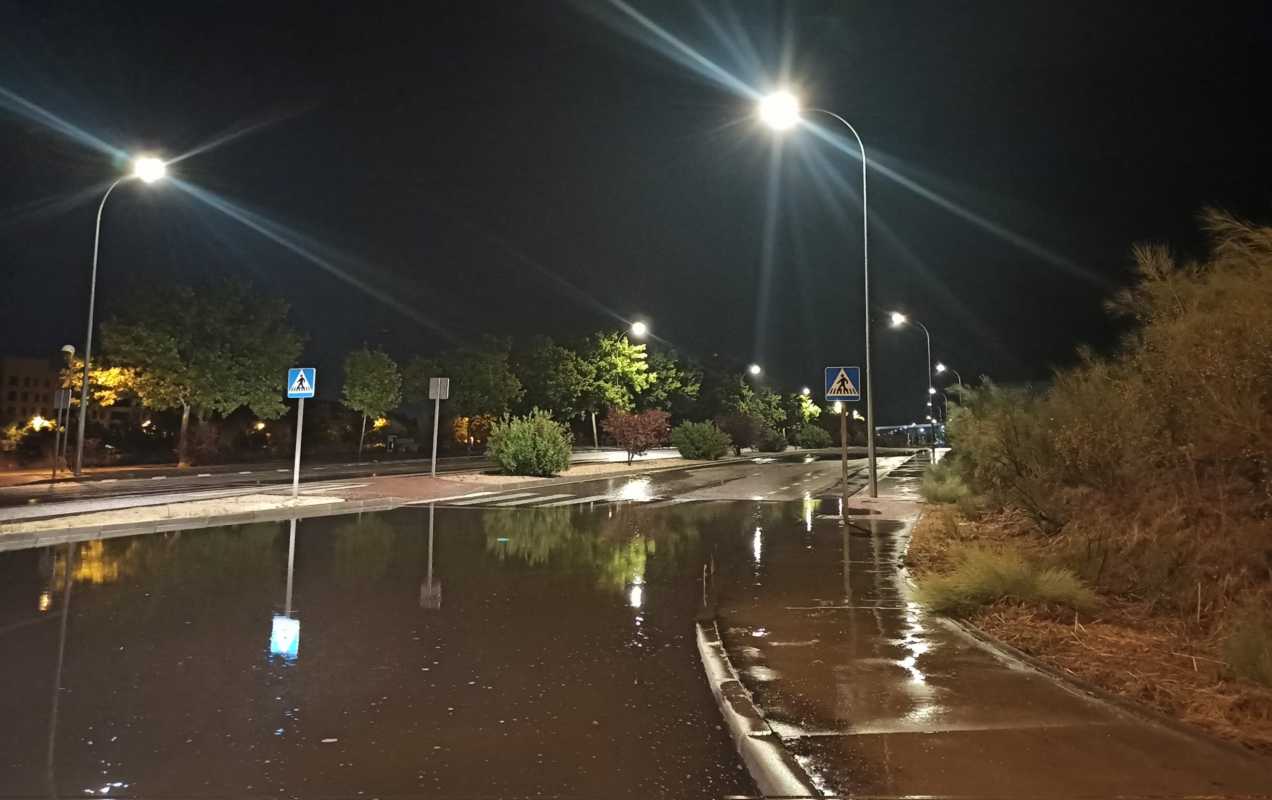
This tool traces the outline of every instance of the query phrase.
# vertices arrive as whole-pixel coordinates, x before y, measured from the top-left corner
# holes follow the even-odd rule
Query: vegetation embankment
[[[1215,211],[1203,217],[1213,242],[1205,260],[1181,263],[1164,247],[1142,246],[1134,250],[1139,280],[1110,303],[1110,309],[1134,323],[1118,353],[1105,357],[1082,351],[1078,366],[1058,372],[1048,388],[1002,387],[987,383],[961,391],[948,416],[952,456],[930,470],[921,487],[926,500],[939,505],[917,527],[910,556],[923,597],[935,607],[967,617],[985,630],[1065,671],[1247,744],[1272,751],[1272,228],[1254,226]]]

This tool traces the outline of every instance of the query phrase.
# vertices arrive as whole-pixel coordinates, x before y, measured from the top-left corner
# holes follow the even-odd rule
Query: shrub
[[[1224,655],[1233,672],[1239,676],[1272,688],[1272,612],[1253,606],[1240,616],[1224,641]]]
[[[1077,611],[1089,611],[1096,606],[1096,595],[1069,570],[1056,568],[1044,568],[1028,563],[1018,553],[994,551],[977,548],[965,548],[956,552],[956,565],[950,572],[924,580],[919,591],[920,599],[935,611],[965,616],[999,600],[1008,599],[1030,604],[1065,607]]]
[[[717,426],[730,437],[736,454],[740,455],[742,448],[755,446],[759,436],[765,425],[764,421],[759,417],[751,414],[739,413],[732,413],[716,419]]]
[[[788,442],[784,434],[768,426],[761,428],[756,440],[756,446],[758,450],[765,452],[780,452],[785,450],[788,445]]]
[[[923,476],[919,489],[921,495],[928,503],[945,504],[958,503],[971,494],[970,490],[952,467],[947,458],[928,467]]]
[[[547,412],[535,408],[525,417],[505,416],[493,424],[489,437],[488,453],[504,472],[516,475],[548,477],[569,467],[572,446],[568,429],[565,425],[555,422]]]
[[[627,451],[627,461],[630,466],[635,456],[644,454],[652,447],[666,443],[669,430],[669,413],[661,410],[649,410],[637,413],[628,413],[612,410],[607,416],[603,423],[604,430],[618,445]]]
[[[834,441],[830,433],[817,425],[807,424],[800,428],[795,441],[798,447],[809,449],[819,449],[831,447]]]
[[[684,422],[671,431],[671,443],[679,450],[682,457],[689,459],[717,460],[728,452],[732,444],[730,436],[713,423],[708,422]]]

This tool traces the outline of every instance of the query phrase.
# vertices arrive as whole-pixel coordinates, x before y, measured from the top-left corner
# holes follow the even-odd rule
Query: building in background
[[[58,389],[59,373],[62,363],[60,358],[38,358],[14,356],[0,356],[0,426],[25,422],[38,415],[51,420],[54,416],[54,402],[53,393]]]

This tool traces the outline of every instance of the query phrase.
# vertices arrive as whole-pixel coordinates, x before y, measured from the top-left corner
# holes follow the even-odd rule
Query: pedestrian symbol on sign
[[[825,372],[825,396],[828,401],[860,401],[860,369],[856,367],[826,367]]]
[[[311,398],[315,396],[315,368],[293,368],[288,370],[287,391],[287,398]]]

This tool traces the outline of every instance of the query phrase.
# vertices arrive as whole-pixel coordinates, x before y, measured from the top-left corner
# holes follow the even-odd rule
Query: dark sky
[[[176,185],[121,185],[104,214],[98,319],[106,319],[130,289],[235,274],[291,301],[294,323],[309,336],[307,359],[330,373],[345,351],[366,341],[400,356],[437,350],[484,333],[570,337],[640,316],[683,352],[763,363],[773,384],[787,390],[819,381],[821,365],[862,361],[860,162],[804,129],[777,141],[754,122],[750,101],[608,1],[581,3],[19,3],[0,8],[0,186],[0,352],[42,354],[82,340],[96,195],[124,166],[92,147],[15,111],[21,97],[124,152],[154,149],[169,158],[240,133],[171,167],[189,187],[232,204],[293,248],[261,235]],[[1153,239],[1196,252],[1195,214],[1208,204],[1267,221],[1272,183],[1272,138],[1258,121],[1266,99],[1272,11],[1233,3],[977,2],[635,3],[635,10],[739,84],[761,92],[789,77],[807,101],[852,120],[881,168],[870,173],[872,298],[878,320],[874,350],[880,423],[908,421],[921,414],[925,379],[922,334],[888,329],[884,311],[903,308],[930,326],[935,354],[969,377],[984,373],[1002,381],[1043,379],[1082,342],[1109,348],[1117,338],[1100,301],[1128,277],[1130,244]]]

